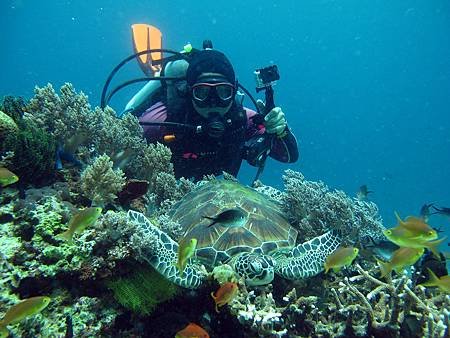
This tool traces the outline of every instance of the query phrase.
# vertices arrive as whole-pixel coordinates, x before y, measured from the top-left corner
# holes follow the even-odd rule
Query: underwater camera
[[[272,65],[270,66],[255,70],[254,72],[256,80],[256,91],[258,92],[270,86],[276,81],[280,79],[280,77],[277,65]]]

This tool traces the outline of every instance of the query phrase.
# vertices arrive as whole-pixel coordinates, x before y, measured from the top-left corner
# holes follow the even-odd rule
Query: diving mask
[[[192,86],[192,97],[196,102],[198,104],[205,103],[210,100],[214,97],[219,99],[223,103],[227,105],[233,97],[235,89],[234,85],[230,83],[226,82],[212,83],[201,82],[196,84]]]

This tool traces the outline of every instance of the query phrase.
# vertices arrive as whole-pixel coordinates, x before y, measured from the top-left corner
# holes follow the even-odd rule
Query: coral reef
[[[25,109],[26,113],[26,118],[34,120],[37,125],[53,135],[60,142],[69,138],[76,133],[91,131],[90,122],[94,116],[90,109],[87,96],[81,92],[77,94],[72,84],[66,83],[60,88],[60,95],[57,94],[49,82],[46,86],[41,88],[36,86],[34,90],[35,94]]]
[[[332,229],[339,230],[347,242],[354,243],[355,241],[366,242],[368,237],[376,240],[384,238],[382,221],[378,213],[378,208],[373,202],[361,201],[355,198],[351,199],[343,191],[330,191],[326,185],[322,182],[317,182],[307,181],[301,173],[287,169],[283,178],[286,190],[283,194],[276,194],[271,189],[271,197],[276,196],[284,206],[294,226],[296,226],[307,239],[314,237]]]
[[[3,112],[0,110],[0,154],[5,154],[8,152],[14,155],[10,159],[8,167],[20,177],[20,184],[31,183],[44,185],[52,181],[55,162],[55,156],[56,144],[53,136],[48,133],[37,125],[34,121],[23,118],[24,101],[20,98],[6,97],[2,102],[2,106]]]
[[[104,206],[105,204],[113,202],[117,197],[117,193],[120,192],[125,184],[125,179],[124,174],[121,169],[113,170],[113,164],[108,155],[101,155],[81,173],[81,188],[83,195],[90,199],[92,201],[92,205],[100,206]]]
[[[230,304],[230,312],[237,317],[240,323],[256,336],[259,337],[283,337],[287,335],[287,330],[282,314],[279,309],[278,309],[269,285],[261,290],[258,290],[258,296],[254,290],[249,291],[244,287],[242,287],[237,298]]]
[[[356,263],[355,273],[335,275],[332,280],[326,279],[320,282],[320,292],[315,291],[313,295],[302,295],[304,287],[294,287],[284,295],[280,294],[275,300],[270,286],[257,290],[249,291],[242,287],[239,295],[230,305],[230,310],[246,328],[259,337],[304,337],[308,336],[333,337],[388,337],[405,336],[447,337],[449,333],[449,316],[450,296],[438,292],[427,290],[421,286],[415,286],[411,278],[403,274],[388,279],[384,282],[374,276],[375,268],[367,271]]]
[[[4,142],[5,142],[7,138],[13,138],[17,137],[17,134],[19,129],[16,123],[13,119],[13,118],[8,115],[2,111],[0,109],[0,142],[1,146],[0,151],[5,151],[2,149],[4,146]]]
[[[119,119],[111,107],[91,109],[86,96],[83,92],[77,93],[72,84],[67,83],[62,86],[58,95],[50,84],[42,88],[36,87],[34,96],[26,107],[25,119],[34,121],[36,125],[55,137],[59,144],[65,147],[73,135],[87,135],[78,141],[74,150],[79,159],[88,164],[92,163],[97,157],[105,154],[109,156],[116,166],[122,169],[128,178],[147,180],[150,184],[149,190],[155,194],[155,200],[158,204],[165,199],[174,197],[174,188],[176,184],[174,176],[170,149],[161,144],[153,145],[148,145],[143,137],[143,131],[138,122],[137,118],[130,114]]]
[[[67,318],[70,318],[71,325],[70,329],[73,333],[73,337],[86,337],[101,336],[114,321],[117,316],[117,312],[111,304],[107,304],[100,299],[91,297],[81,297],[70,303],[64,300],[69,297],[66,295],[50,295],[52,299],[48,307],[41,313],[31,317],[26,318],[17,325],[9,326],[10,337],[62,337],[67,336],[68,329]],[[11,305],[19,300],[14,295],[8,298],[2,293],[0,296],[0,311],[4,311],[6,306]]]
[[[104,336],[144,336],[150,332],[161,337],[171,337],[189,322],[199,322],[212,336],[229,337],[298,337],[413,336],[448,337],[450,296],[416,285],[420,271],[412,270],[412,274],[396,274],[383,280],[377,278],[379,272],[370,258],[360,255],[355,264],[336,273],[322,274],[310,279],[291,281],[276,277],[271,285],[248,288],[240,282],[238,296],[217,315],[210,293],[217,290],[217,282],[237,281],[237,277],[231,266],[223,265],[215,268],[200,289],[192,291],[176,288],[153,271],[142,259],[145,253],[158,249],[157,237],[127,219],[126,210],[132,208],[141,210],[154,225],[177,242],[183,234],[180,225],[171,218],[169,211],[184,195],[216,177],[208,176],[197,184],[185,179],[175,180],[170,150],[162,144],[147,145],[137,119],[129,114],[119,119],[111,108],[91,110],[86,94],[76,92],[71,84],[65,83],[57,94],[50,84],[42,88],[36,87],[34,96],[27,105],[22,99],[8,98],[3,101],[0,114],[1,163],[19,174],[21,181],[27,183],[20,192],[14,186],[3,189],[0,196],[0,314],[21,299],[46,294],[53,300],[45,311],[7,328],[13,336],[31,337],[35,336],[52,337],[71,336],[81,337]],[[331,229],[338,230],[347,242],[359,246],[369,238],[376,240],[382,238],[383,227],[376,204],[348,197],[344,192],[330,189],[322,182],[307,181],[301,173],[287,170],[283,178],[285,187],[282,191],[258,182],[255,188],[282,206],[292,225],[299,230],[299,241],[307,240]],[[56,235],[64,231],[72,214],[91,203],[105,206],[103,214],[95,224],[76,236],[72,245],[58,239]],[[55,151],[61,147],[72,150],[85,166],[84,172],[78,166],[54,172]],[[142,186],[126,188],[120,204],[116,197],[127,181],[138,183]],[[68,143],[71,135],[82,135],[75,146]],[[224,179],[236,180],[224,172]]]

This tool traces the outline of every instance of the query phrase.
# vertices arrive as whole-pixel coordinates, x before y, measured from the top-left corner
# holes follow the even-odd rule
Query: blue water
[[[269,161],[262,178],[265,183],[281,187],[281,175],[286,168],[302,171],[309,180],[322,180],[331,188],[341,189],[353,196],[362,183],[375,191],[371,197],[378,205],[387,227],[394,223],[394,209],[403,216],[417,214],[422,204],[430,201],[450,208],[450,4],[448,0],[396,1],[364,0],[327,1],[313,0],[272,2],[252,1],[226,1],[214,5],[212,1],[62,1],[2,0],[0,6],[2,32],[0,39],[2,50],[0,56],[2,75],[0,94],[31,96],[34,85],[44,86],[49,81],[58,89],[64,82],[72,82],[76,88],[88,94],[93,105],[98,105],[103,84],[112,67],[132,52],[130,25],[137,22],[154,24],[163,31],[165,47],[180,50],[188,41],[199,48],[203,39],[208,38],[232,60],[241,83],[253,90],[253,69],[275,63],[280,67],[281,79],[275,88],[276,103],[282,107],[300,145],[301,159],[295,164],[287,165]],[[110,104],[119,112],[139,85],[118,94]],[[116,81],[142,76],[137,65],[133,63],[123,69]],[[445,226],[450,236],[450,219],[438,216],[430,220],[434,226]],[[244,182],[250,181],[255,172],[253,168],[243,167],[240,177]]]

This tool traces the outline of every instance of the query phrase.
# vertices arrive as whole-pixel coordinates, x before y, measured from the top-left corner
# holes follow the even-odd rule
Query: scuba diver
[[[158,48],[149,48],[149,40],[159,40],[150,34],[143,34],[147,41],[139,47],[135,32],[137,28],[133,25],[135,51],[142,55],[153,58],[150,63],[139,57],[141,67],[147,75],[154,75],[156,60],[160,58],[159,74],[135,95],[124,110],[137,116],[144,130],[144,137],[151,143],[161,142],[172,150],[172,160],[176,178],[184,177],[200,180],[206,175],[221,175],[224,171],[236,177],[244,158],[249,164],[260,168],[254,182],[262,171],[267,155],[281,162],[291,163],[296,162],[299,156],[296,138],[288,127],[284,113],[281,108],[273,105],[273,90],[270,84],[280,76],[272,78],[277,68],[273,66],[261,70],[260,77],[264,77],[262,87],[266,92],[266,105],[260,99],[256,103],[256,111],[242,106],[243,95],[237,88],[242,88],[251,97],[249,93],[237,81],[233,67],[228,58],[221,52],[213,49],[211,41],[205,39],[202,50],[193,49],[190,45],[186,46],[183,54],[177,53],[170,57],[162,58],[161,55],[139,53],[140,50],[164,51]],[[148,27],[154,27],[145,25],[148,33]]]

